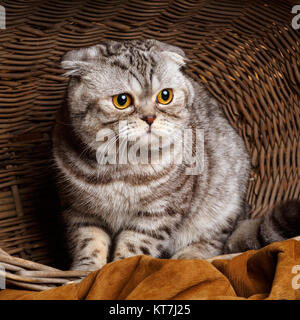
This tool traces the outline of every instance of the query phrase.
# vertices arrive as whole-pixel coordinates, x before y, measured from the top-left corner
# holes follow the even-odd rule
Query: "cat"
[[[61,64],[70,80],[64,105],[59,112],[53,138],[54,152],[59,190],[65,206],[62,216],[65,224],[67,241],[72,258],[71,270],[98,270],[108,262],[142,254],[158,258],[187,259],[205,259],[227,252],[233,252],[251,246],[237,230],[249,230],[244,224],[254,223],[246,215],[246,195],[250,166],[250,159],[242,139],[229,123],[215,99],[209,95],[205,88],[190,77],[184,69],[188,60],[183,50],[178,47],[151,39],[146,40],[110,41],[89,47],[70,51],[64,55]],[[156,139],[163,142],[153,153],[155,162],[102,162],[109,152],[111,146],[118,146],[117,160],[124,156],[132,156],[134,143],[138,145],[138,150],[154,151],[148,142]],[[179,133],[189,129],[192,133],[192,140],[181,149]],[[188,153],[200,158],[199,167],[184,157]],[[247,234],[255,243],[256,234]],[[164,150],[171,150],[174,154],[170,161],[169,153]],[[106,135],[106,140],[96,139]],[[126,138],[129,145],[124,149]]]

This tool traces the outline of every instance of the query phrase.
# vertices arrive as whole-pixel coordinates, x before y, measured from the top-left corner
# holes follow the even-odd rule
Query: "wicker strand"
[[[2,267],[0,270],[0,277],[4,277],[6,281],[6,285],[21,288],[38,291],[50,289],[62,285],[72,283],[77,283],[90,273],[89,271],[63,271],[42,264],[11,256],[0,248],[0,266]]]

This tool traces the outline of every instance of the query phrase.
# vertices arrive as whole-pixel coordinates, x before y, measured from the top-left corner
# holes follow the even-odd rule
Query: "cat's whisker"
[[[124,159],[123,156],[125,155],[126,157],[126,163],[127,161],[127,154],[129,153],[125,154],[125,149],[126,150],[127,150],[126,145],[128,148],[128,141],[125,139],[121,141],[121,145],[119,145],[118,152],[119,158],[119,162],[121,158]]]

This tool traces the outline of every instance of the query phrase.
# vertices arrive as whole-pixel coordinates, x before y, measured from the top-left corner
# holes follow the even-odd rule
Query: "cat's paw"
[[[78,264],[75,263],[71,265],[70,270],[77,271],[95,271],[100,269],[106,264],[104,263],[99,263],[97,264],[93,263],[89,264],[85,263],[86,264],[82,263],[83,264],[78,263]]]
[[[237,229],[234,231],[225,244],[223,249],[223,253],[227,254],[234,253],[243,252],[254,249],[255,250],[261,247],[256,235],[257,235],[257,231],[261,222],[261,219],[248,219],[241,222]]]
[[[138,254],[128,253],[129,252],[125,253],[121,253],[123,254],[116,252],[118,253],[115,253],[112,260],[113,262],[125,259],[131,257],[135,256]]]
[[[260,248],[261,247],[259,243],[256,239],[249,239],[241,238],[239,239],[233,238],[228,240],[224,247],[223,252],[225,254],[237,253],[244,252],[250,250],[256,250]]]
[[[182,260],[199,259],[203,259],[204,257],[200,250],[197,248],[191,246],[182,249],[175,253],[171,258],[172,259]]]

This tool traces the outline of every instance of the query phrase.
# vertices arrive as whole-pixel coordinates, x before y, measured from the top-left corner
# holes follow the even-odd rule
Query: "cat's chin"
[[[173,139],[167,136],[163,136],[158,134],[154,131],[153,130],[149,130],[143,134],[137,139],[137,143],[141,148],[145,148],[149,150],[158,151],[164,148],[168,147],[174,143]]]

